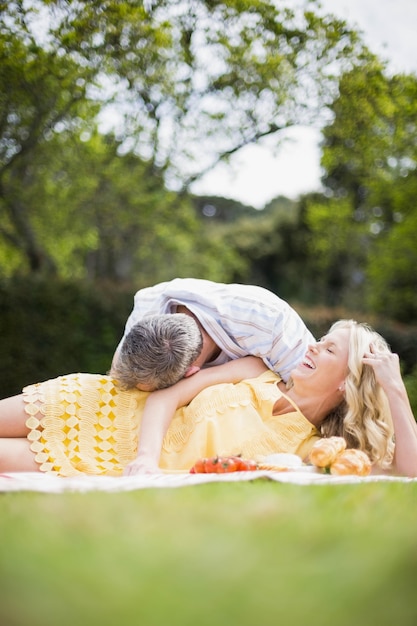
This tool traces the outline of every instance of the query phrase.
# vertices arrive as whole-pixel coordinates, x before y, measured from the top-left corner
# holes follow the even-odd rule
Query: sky
[[[301,194],[320,189],[320,131],[311,128],[300,127],[287,131],[284,143],[276,155],[266,140],[263,145],[248,146],[236,154],[229,165],[220,164],[191,188],[194,193],[229,197],[260,209],[271,200],[280,195],[295,199]],[[417,0],[320,0],[323,10],[347,20],[349,24],[362,32],[365,42],[372,51],[388,62],[390,71],[394,72],[417,73]]]

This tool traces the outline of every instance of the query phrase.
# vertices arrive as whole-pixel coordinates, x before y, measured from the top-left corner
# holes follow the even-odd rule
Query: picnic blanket
[[[155,488],[170,488],[187,487],[217,482],[233,483],[233,482],[266,480],[301,485],[327,485],[356,484],[380,482],[417,482],[417,478],[409,478],[397,476],[379,475],[371,475],[366,477],[350,476],[334,476],[324,473],[298,470],[294,471],[280,471],[259,470],[246,472],[236,472],[225,474],[210,474],[168,473],[116,477],[108,476],[81,476],[66,478],[35,472],[29,473],[25,472],[0,474],[0,492],[8,492],[29,491],[51,493],[101,491],[106,492],[119,492]]]

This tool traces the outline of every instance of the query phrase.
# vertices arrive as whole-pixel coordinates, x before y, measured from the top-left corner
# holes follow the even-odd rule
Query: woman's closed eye
[[[335,345],[333,342],[329,342],[325,337],[323,338],[321,338],[318,342],[318,344],[324,345],[325,348],[328,353],[333,354],[335,353]]]

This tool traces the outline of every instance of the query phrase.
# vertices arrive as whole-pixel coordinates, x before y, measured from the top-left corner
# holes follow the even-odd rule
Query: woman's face
[[[350,329],[346,328],[340,328],[329,333],[316,343],[310,345],[305,357],[301,363],[292,371],[292,378],[295,384],[303,381],[309,384],[313,384],[316,390],[321,389],[324,391],[334,391],[344,386],[344,381],[348,371],[349,341]]]

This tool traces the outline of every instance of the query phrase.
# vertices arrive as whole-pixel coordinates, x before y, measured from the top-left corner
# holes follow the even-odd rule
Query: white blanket
[[[117,477],[99,476],[80,476],[68,478],[63,478],[35,472],[7,473],[0,474],[0,492],[25,491],[31,491],[51,493],[99,491],[110,492],[130,491],[139,489],[184,487],[216,482],[231,482],[265,480],[302,485],[323,484],[327,485],[354,484],[377,482],[417,482],[417,478],[408,478],[396,476],[372,475],[367,477],[347,476],[334,476],[327,474],[299,470],[281,471],[273,471],[259,470],[250,472],[239,472],[224,474],[195,474],[183,473],[142,475]]]

